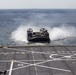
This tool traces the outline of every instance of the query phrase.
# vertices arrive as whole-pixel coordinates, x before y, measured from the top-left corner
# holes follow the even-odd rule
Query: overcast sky
[[[76,9],[76,0],[0,0],[0,9],[26,9],[30,8],[28,9],[35,8],[41,9],[39,8],[44,9],[42,8],[47,9],[45,8],[52,9],[50,8],[54,9],[52,8],[56,9],[56,8],[60,9],[58,8],[63,9],[61,8],[66,9],[64,8],[69,9],[67,8],[72,9]]]

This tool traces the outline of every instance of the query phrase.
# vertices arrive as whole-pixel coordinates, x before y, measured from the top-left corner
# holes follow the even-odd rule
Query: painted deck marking
[[[58,70],[63,71],[70,72],[72,71],[68,70],[58,68],[50,67],[41,65],[37,65],[35,66],[46,68]]]
[[[50,69],[63,71],[68,72],[72,72],[69,70],[63,69],[52,67],[47,66],[43,66],[42,64],[47,62],[56,61],[67,60],[65,61],[70,60],[76,60],[76,59],[74,59],[70,58],[74,55],[71,55],[74,54],[75,51],[71,51],[74,53],[71,53],[68,51],[65,53],[65,51],[62,51],[62,53],[60,52],[57,54],[67,54],[67,55],[63,55],[63,57],[67,58],[66,59],[60,58],[62,59],[54,59],[54,58],[51,60],[34,60],[36,59],[31,60],[17,60],[13,62],[17,62],[16,61],[20,64],[17,64],[22,67],[13,68],[13,64],[12,63],[13,61],[12,60],[6,61],[8,60],[4,61],[4,60],[0,61],[0,62],[5,61],[4,62],[8,61],[6,62],[11,62],[11,66],[10,67],[11,69],[8,70],[10,74],[9,75],[13,74],[12,73],[13,70],[17,70],[23,68],[33,66],[35,66],[35,71],[37,72],[36,68],[39,67]],[[37,54],[51,54],[51,52],[47,52],[43,51],[45,52],[35,51],[28,51],[26,50],[22,51],[24,50],[19,50],[19,52],[18,53],[16,52],[12,53],[10,51],[9,54],[11,53],[11,54],[17,53],[16,54],[21,53],[19,54],[32,53],[33,55],[33,59],[34,57],[34,53]],[[23,61],[34,61],[34,64],[24,62]],[[53,53],[54,52],[52,52],[54,56],[56,52]],[[25,64],[27,64],[27,66],[22,66]],[[7,55],[8,53],[7,54],[5,53],[2,54]],[[37,63],[36,62],[36,61],[41,61]],[[15,48],[14,52],[16,50]],[[68,54],[72,54],[70,55],[68,55]],[[31,50],[33,49],[32,47]],[[21,61],[23,62],[21,62],[19,61]],[[8,48],[7,47],[7,49],[8,49]],[[12,65],[12,68],[11,67]],[[11,73],[10,73],[10,72],[11,72]]]
[[[9,75],[11,75],[12,74],[13,62],[12,60],[9,72]]]
[[[38,75],[37,70],[37,68],[35,64],[35,58],[32,50],[32,54],[34,62],[35,69],[36,75]]]

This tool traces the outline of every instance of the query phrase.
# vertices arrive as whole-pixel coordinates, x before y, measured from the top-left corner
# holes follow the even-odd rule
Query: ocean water
[[[70,44],[75,45],[76,43],[76,10],[72,9],[20,9],[18,10],[0,10],[0,43],[1,47],[2,45],[6,46],[11,45],[11,46],[14,45],[24,45],[28,43],[27,38],[27,33],[26,33],[28,28],[32,28],[35,31],[39,31],[40,28],[46,28],[48,31],[50,35],[50,37],[51,43],[49,44],[67,45]]]

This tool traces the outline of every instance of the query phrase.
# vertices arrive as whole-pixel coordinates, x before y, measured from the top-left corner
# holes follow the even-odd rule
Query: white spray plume
[[[38,31],[38,27],[32,26],[27,25],[29,26],[25,26],[21,25],[21,26],[16,29],[16,30],[12,32],[11,36],[11,40],[12,39],[16,42],[27,42],[25,43],[29,42],[27,40],[27,30],[28,28],[32,28],[34,31]]]
[[[55,40],[62,39],[70,37],[76,37],[76,28],[72,26],[65,26],[63,25],[59,27],[53,27],[50,31],[50,38],[52,41]]]
[[[48,27],[43,27],[45,28],[49,31],[51,41],[58,40],[59,39],[63,39],[69,37],[76,37],[76,33],[74,32],[76,32],[76,28],[75,28],[72,26],[67,26],[61,25],[63,26],[50,28]],[[32,28],[34,32],[35,31],[39,31],[40,27],[41,29],[42,27],[34,26],[26,25],[28,26],[21,25],[21,26],[16,29],[16,30],[12,32],[11,37],[15,42],[27,42],[25,43],[29,42],[27,40],[27,30],[28,28]]]

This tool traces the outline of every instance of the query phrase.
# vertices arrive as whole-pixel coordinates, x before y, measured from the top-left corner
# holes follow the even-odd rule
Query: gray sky
[[[43,7],[44,9],[46,8],[50,9],[48,8],[56,8],[60,9],[58,8],[63,9],[61,8],[65,9],[63,8],[69,9],[67,8],[72,9],[76,9],[76,0],[0,0],[0,9],[24,9],[28,8],[26,9],[30,8],[28,9],[35,8],[41,9],[40,8],[42,9]]]

